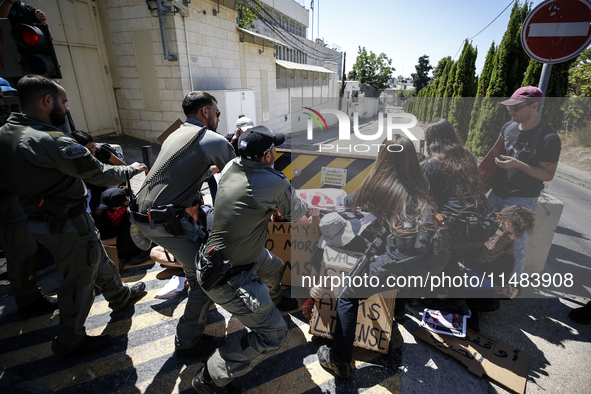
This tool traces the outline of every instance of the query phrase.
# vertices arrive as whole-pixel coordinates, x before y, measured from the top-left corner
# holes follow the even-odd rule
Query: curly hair
[[[536,220],[535,213],[529,209],[524,207],[518,206],[506,206],[501,210],[500,215],[502,217],[502,221],[510,223],[513,227],[516,237],[518,238],[522,236],[526,233],[531,234],[533,230]]]
[[[480,204],[484,204],[488,209],[489,203],[484,191],[481,180],[476,159],[472,153],[468,149],[464,147],[462,142],[456,133],[451,123],[445,119],[438,119],[429,123],[425,131],[425,136],[427,151],[429,158],[435,160],[440,167],[443,176],[452,193],[454,193],[462,203],[468,206],[474,204],[478,209]],[[467,201],[465,193],[469,196],[471,202]]]

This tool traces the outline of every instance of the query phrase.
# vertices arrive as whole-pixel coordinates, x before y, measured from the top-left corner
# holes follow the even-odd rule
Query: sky
[[[459,50],[465,39],[473,37],[484,28],[510,4],[509,8],[492,24],[472,40],[473,45],[477,47],[478,53],[476,64],[478,75],[481,71],[489,48],[493,41],[498,45],[501,41],[508,23],[513,0],[453,0],[449,1],[433,0],[370,0],[363,1],[341,0],[314,0],[314,38],[323,38],[326,43],[339,45],[346,54],[346,73],[351,70],[357,55],[359,46],[378,54],[383,52],[390,58],[395,69],[392,75],[409,77],[413,73],[419,57],[423,55],[429,55],[431,65],[435,67],[441,58],[451,56],[457,60],[460,54]],[[308,29],[308,38],[311,39],[312,27],[311,20]],[[534,0],[534,9],[543,0]],[[306,0],[305,8],[310,9],[310,0]],[[313,16],[310,10],[310,21]]]

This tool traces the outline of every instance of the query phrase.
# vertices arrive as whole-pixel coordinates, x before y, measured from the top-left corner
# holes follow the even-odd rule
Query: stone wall
[[[331,74],[328,86],[309,88],[277,89],[274,50],[273,46],[241,42],[237,27],[235,10],[221,5],[219,14],[213,16],[212,9],[217,8],[217,2],[205,0],[194,0],[189,3],[189,13],[186,17],[169,14],[164,17],[169,53],[177,56],[176,61],[165,60],[157,13],[150,12],[144,0],[106,0],[108,22],[115,49],[115,61],[119,73],[121,87],[114,89],[124,134],[153,141],[177,119],[185,119],[181,104],[184,96],[192,90],[213,90],[253,88],[255,92],[256,124],[264,124],[277,131],[291,132],[290,97],[322,97],[321,103],[330,95],[334,96],[338,94],[336,74]],[[322,64],[336,70],[339,66],[334,63]],[[146,49],[146,42],[152,44]]]

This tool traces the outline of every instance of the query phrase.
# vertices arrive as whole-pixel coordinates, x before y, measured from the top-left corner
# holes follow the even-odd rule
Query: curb
[[[563,163],[559,162],[559,164],[555,174],[558,177],[562,179],[583,187],[591,191],[591,175],[587,174],[587,173],[567,165]]]

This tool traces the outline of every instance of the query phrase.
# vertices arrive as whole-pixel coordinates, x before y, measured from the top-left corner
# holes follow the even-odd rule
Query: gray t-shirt
[[[210,130],[204,128],[203,124],[194,119],[190,119],[166,139],[158,156],[138,194],[139,213],[145,213],[151,207],[172,204],[179,208],[188,208],[201,187],[203,181],[210,173],[210,166],[215,165],[221,170],[235,155],[231,146],[224,137]],[[192,140],[199,134],[196,140]]]

